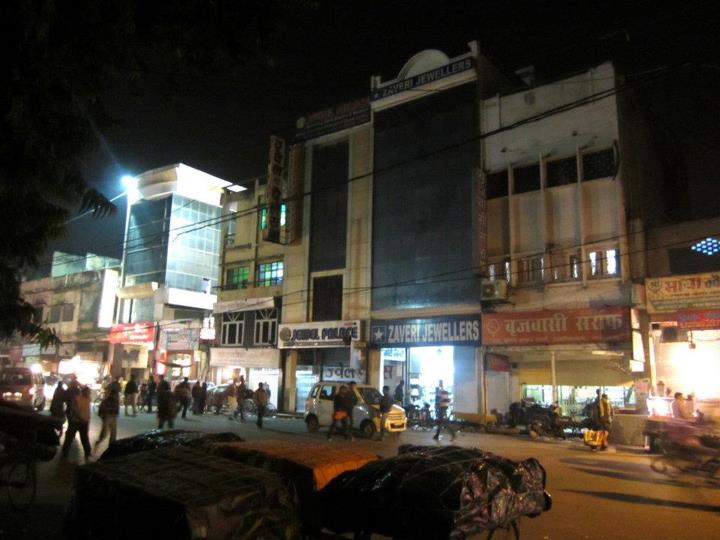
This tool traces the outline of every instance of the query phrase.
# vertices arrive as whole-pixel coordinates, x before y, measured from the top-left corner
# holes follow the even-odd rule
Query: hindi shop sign
[[[155,329],[153,322],[137,322],[139,323],[121,324],[112,326],[108,338],[110,343],[116,343],[129,344],[154,342]]]
[[[697,310],[679,311],[677,314],[677,324],[679,328],[692,330],[695,329],[716,329],[720,328],[720,309],[715,309],[713,310]]]
[[[465,57],[453,61],[445,65],[410,78],[390,81],[373,89],[371,95],[371,101],[383,99],[439,80],[444,79],[473,68],[473,61],[471,57]]]
[[[478,346],[480,342],[480,315],[467,315],[465,316],[452,316],[418,319],[376,320],[372,322],[370,340],[381,347],[391,347],[437,345],[467,345]]]
[[[648,311],[652,312],[673,311],[683,309],[716,308],[720,307],[720,273],[704,273],[700,274],[684,275],[670,277],[647,279],[645,285]]]
[[[281,324],[278,333],[278,348],[282,349],[303,348],[315,348],[348,347],[351,341],[358,341],[360,337],[360,320],[351,321],[331,321],[290,324]]]
[[[546,310],[526,312],[493,313],[483,314],[482,325],[482,340],[484,345],[542,345],[629,341],[631,328],[630,323],[630,309],[617,308],[562,310]]]

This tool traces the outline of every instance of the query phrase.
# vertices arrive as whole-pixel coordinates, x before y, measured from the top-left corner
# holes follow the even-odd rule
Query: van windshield
[[[379,404],[380,400],[380,393],[375,388],[369,387],[359,388],[362,395],[363,399],[366,403],[371,405],[375,404]]]
[[[21,371],[2,371],[0,374],[0,384],[9,385],[31,385],[32,381],[31,376],[29,372]]]

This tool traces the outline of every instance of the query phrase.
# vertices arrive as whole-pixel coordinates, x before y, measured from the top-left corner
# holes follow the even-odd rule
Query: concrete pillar
[[[551,351],[550,354],[551,374],[552,390],[553,401],[557,401],[558,399],[557,383],[556,376],[556,356],[554,351]]]
[[[380,383],[380,370],[381,366],[380,357],[380,349],[368,349],[363,349],[362,353],[367,357],[367,370],[368,376],[367,380],[368,384],[377,388]]]
[[[297,393],[297,379],[296,374],[298,354],[297,350],[289,350],[285,352],[285,358],[283,374],[283,393],[282,410],[286,412],[294,412],[296,409]]]

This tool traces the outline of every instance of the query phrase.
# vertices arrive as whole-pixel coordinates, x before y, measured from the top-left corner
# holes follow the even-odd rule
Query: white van
[[[304,417],[308,431],[317,432],[320,427],[328,427],[332,424],[333,402],[338,389],[347,383],[327,381],[318,383],[314,385],[306,401]],[[380,419],[379,406],[381,395],[374,387],[362,384],[356,384],[357,403],[353,412],[353,428],[361,431],[365,437],[370,438],[380,429]],[[397,405],[393,405],[386,422],[385,431],[398,433],[405,431],[407,424],[405,409]]]

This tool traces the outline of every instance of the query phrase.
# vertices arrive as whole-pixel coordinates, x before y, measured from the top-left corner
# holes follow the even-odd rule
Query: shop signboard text
[[[281,324],[278,333],[278,348],[291,348],[346,347],[353,341],[360,340],[360,320],[352,321],[332,321],[291,324]]]
[[[645,283],[648,311],[652,312],[671,311],[682,309],[703,308],[713,308],[720,307],[720,273],[703,273],[699,274],[684,275],[660,278],[647,279]]]
[[[108,337],[109,343],[121,343],[128,344],[153,342],[154,338],[155,330],[153,322],[140,322],[136,323],[122,324],[114,325],[111,329]]]
[[[491,313],[483,314],[482,329],[483,345],[530,345],[630,341],[630,309],[618,307],[614,308],[562,310],[545,310],[525,312]]]
[[[370,339],[376,344],[383,347],[420,346],[431,345],[471,345],[476,346],[480,344],[480,315],[467,315],[465,316],[452,316],[418,319],[377,320],[372,322]]]

